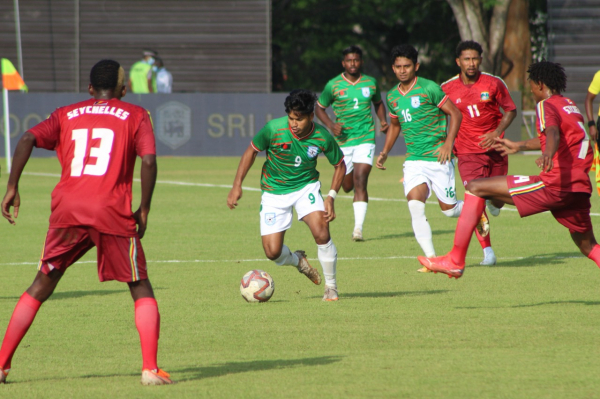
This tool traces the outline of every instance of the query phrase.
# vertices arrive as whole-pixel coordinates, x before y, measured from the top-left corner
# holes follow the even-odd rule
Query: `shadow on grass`
[[[119,290],[97,290],[93,291],[74,291],[56,292],[52,294],[48,301],[56,300],[69,299],[79,298],[89,296],[105,296],[115,294],[122,294],[127,291]]]
[[[430,291],[417,291],[395,292],[374,292],[352,293],[344,293],[341,295],[342,299],[347,298],[370,298],[393,297],[400,297],[417,296],[439,294],[443,294],[449,292],[449,290],[432,290]]]
[[[364,240],[365,242],[370,241],[386,240],[400,238],[414,238],[414,232],[410,231],[411,232],[407,232],[400,234],[390,234],[376,237],[372,238],[368,238]],[[432,235],[435,235],[454,234],[455,230],[434,230],[436,231],[432,231]]]
[[[535,304],[523,305],[519,305],[511,306],[511,308],[517,308],[532,307],[550,305],[573,304],[583,305],[590,306],[595,306],[600,305],[600,301],[594,301],[572,300],[568,300],[566,301],[555,301],[543,302]]]
[[[297,359],[260,360],[256,361],[240,362],[231,362],[219,364],[212,366],[204,366],[182,368],[173,370],[173,377],[179,382],[198,380],[208,378],[219,377],[225,375],[266,370],[313,366],[322,365],[328,365],[342,360],[342,356],[325,356],[320,357]],[[177,378],[177,373],[190,373],[193,375],[181,379]]]
[[[584,261],[590,261],[579,252],[562,252],[560,253],[552,253],[540,255],[536,255],[508,261],[506,260],[500,260],[495,266],[481,266],[478,264],[466,266],[469,267],[490,267],[494,268],[507,267],[529,267],[536,266],[559,265],[564,264],[566,259],[579,258]]]

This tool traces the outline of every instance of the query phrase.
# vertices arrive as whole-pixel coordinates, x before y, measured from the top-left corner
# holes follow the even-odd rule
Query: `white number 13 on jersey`
[[[96,162],[94,165],[90,164],[83,165],[88,151],[88,129],[76,129],[72,131],[72,139],[75,143],[74,156],[71,163],[71,176],[78,177],[83,174],[88,175],[101,176],[105,174],[107,170],[113,145],[114,133],[112,130],[104,128],[94,128],[92,131],[92,139],[100,139],[100,143],[99,147],[89,147],[89,158],[96,158]]]

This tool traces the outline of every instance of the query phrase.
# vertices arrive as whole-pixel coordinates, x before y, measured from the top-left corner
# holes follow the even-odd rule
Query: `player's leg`
[[[508,173],[508,156],[502,156],[497,152],[494,151],[487,153],[490,159],[489,176],[481,176],[485,177],[506,176]],[[505,203],[497,199],[490,199],[486,201],[486,205],[492,216],[498,216],[501,210]]]
[[[404,179],[403,184],[409,210],[411,217],[412,226],[415,237],[426,257],[435,257],[435,252],[432,239],[432,231],[425,214],[425,201],[431,196],[430,182],[423,172],[421,167],[427,162],[421,161],[405,161],[403,168]]]
[[[83,229],[73,228],[71,229],[50,229],[46,237],[43,253],[39,266],[39,270],[32,284],[20,298],[13,312],[0,349],[0,383],[4,383],[11,365],[13,356],[18,346],[30,327],[40,307],[52,294],[66,269],[90,249],[93,245]]]
[[[298,215],[298,219],[306,223],[312,234],[317,245],[317,255],[322,268],[325,279],[325,293],[323,300],[330,301],[334,301],[338,299],[337,290],[336,274],[337,258],[337,249],[330,236],[329,225],[324,216],[324,206],[322,197],[320,193],[320,182],[307,185],[294,205]]]
[[[354,189],[354,162],[353,158],[355,146],[350,147],[340,147],[344,155],[344,161],[346,165],[346,174],[342,183],[342,188],[346,194]]]
[[[173,383],[168,374],[159,368],[157,364],[158,342],[160,334],[160,315],[157,302],[155,298],[151,284],[148,277],[145,254],[139,236],[128,237],[118,236],[100,233],[94,229],[88,228],[89,233],[97,248],[98,275],[100,281],[114,280],[127,283],[134,303],[134,312],[135,324],[139,334],[142,357],[142,368],[141,383],[145,385],[161,385]]]
[[[375,148],[375,144],[362,144],[355,147],[353,156],[354,178],[354,199],[353,204],[355,219],[355,223],[352,238],[355,241],[363,241],[363,225],[367,213],[368,203],[368,195],[367,188],[369,176],[372,168],[373,156]]]

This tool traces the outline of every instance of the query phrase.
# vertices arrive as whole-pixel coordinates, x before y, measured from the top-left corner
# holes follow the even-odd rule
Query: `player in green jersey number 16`
[[[321,284],[321,278],[317,270],[311,267],[303,250],[292,253],[284,243],[285,231],[291,227],[293,211],[295,207],[298,218],[308,225],[318,247],[318,258],[322,267],[326,285],[323,301],[336,301],[338,297],[336,278],[337,250],[330,237],[329,222],[335,220],[334,199],[342,184],[346,169],[342,152],[335,141],[324,127],[313,122],[316,96],[308,90],[293,90],[285,101],[287,117],[272,120],[258,132],[241,158],[232,188],[227,199],[227,206],[233,210],[242,196],[242,183],[260,151],[267,151],[267,157],[262,170],[261,187],[263,191],[261,200],[260,221],[263,248],[266,256],[280,266],[289,265],[295,267],[315,284]],[[335,169],[328,197],[323,200],[320,190],[319,174],[316,170],[318,153],[323,153],[329,162]]]

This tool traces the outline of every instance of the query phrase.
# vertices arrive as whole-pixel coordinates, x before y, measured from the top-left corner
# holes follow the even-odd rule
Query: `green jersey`
[[[354,83],[350,82],[343,73],[328,82],[318,100],[318,105],[325,109],[331,105],[336,116],[337,122],[343,124],[342,134],[334,138],[341,147],[354,146],[367,143],[375,145],[375,129],[371,111],[371,103],[377,104],[381,102],[381,95],[379,87],[374,77],[363,75]]]
[[[432,81],[421,77],[416,77],[412,86],[406,93],[402,92],[399,85],[387,94],[387,103],[390,116],[399,120],[407,148],[407,160],[414,160],[437,161],[437,156],[433,154],[445,142],[447,135],[446,129],[447,125],[446,114],[440,109],[448,98],[439,85]]]
[[[149,93],[148,84],[148,77],[151,72],[152,66],[146,62],[142,60],[137,62],[133,64],[130,70],[129,76],[131,81],[131,89],[132,93]]]
[[[318,181],[319,173],[316,169],[318,154],[323,153],[331,164],[335,166],[343,162],[344,155],[330,133],[321,125],[314,123],[311,133],[303,139],[296,137],[289,127],[288,118],[284,117],[269,121],[257,134],[250,143],[256,151],[267,151],[266,160],[262,168],[261,185],[262,190],[276,195],[286,194],[300,190],[308,184]]]

